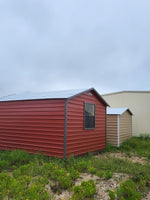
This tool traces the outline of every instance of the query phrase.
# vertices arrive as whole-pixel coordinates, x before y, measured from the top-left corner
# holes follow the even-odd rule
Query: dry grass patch
[[[101,157],[107,158],[112,157],[121,159],[128,160],[134,163],[139,163],[143,165],[150,163],[148,162],[150,161],[145,158],[147,157],[139,157],[134,154],[132,154],[129,156],[126,154],[122,152],[116,152],[110,153],[112,152],[107,152],[104,154],[100,154],[95,156],[96,158]]]

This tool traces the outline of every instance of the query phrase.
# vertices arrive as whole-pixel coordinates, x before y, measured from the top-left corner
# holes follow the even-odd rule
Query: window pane
[[[84,119],[84,127],[87,128],[95,128],[95,104],[85,103],[85,109],[84,116],[85,114]]]
[[[94,116],[95,114],[95,105],[93,104],[85,103],[85,112],[86,116]]]

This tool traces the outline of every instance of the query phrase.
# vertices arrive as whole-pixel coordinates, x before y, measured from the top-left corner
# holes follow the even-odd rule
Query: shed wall
[[[132,116],[127,110],[126,112],[121,115],[120,114],[119,120],[119,124],[120,128],[119,132],[120,138],[120,144],[129,138],[132,137]]]
[[[134,115],[132,120],[133,136],[139,136],[142,134],[150,134],[150,125],[149,121],[150,115],[150,94],[149,90],[148,92],[136,91],[138,92],[130,91],[132,92],[126,92],[102,95],[102,96],[108,103],[111,107],[128,107],[132,111]]]
[[[34,100],[22,101],[0,102],[0,149],[10,149],[8,150],[17,149],[24,149],[32,153],[36,153],[42,151],[44,154],[52,156],[63,157],[64,129],[64,120],[65,100],[60,100]]]
[[[78,155],[99,150],[105,149],[106,141],[106,106],[96,97],[94,93],[93,92],[91,97],[88,92],[68,100],[68,105],[67,126],[67,156],[72,155]],[[84,103],[86,102],[95,104],[95,129],[84,129]]]
[[[107,142],[115,146],[119,145],[118,144],[118,138],[117,125],[118,127],[117,122],[117,115],[107,115]]]

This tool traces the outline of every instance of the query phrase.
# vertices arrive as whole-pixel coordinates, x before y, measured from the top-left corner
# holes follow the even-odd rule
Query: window
[[[87,129],[94,129],[95,127],[95,104],[89,103],[85,103],[84,112],[84,128]]]

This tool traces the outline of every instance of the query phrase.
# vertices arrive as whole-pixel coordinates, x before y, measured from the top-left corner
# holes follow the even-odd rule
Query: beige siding
[[[109,143],[115,146],[117,146],[118,137],[117,136],[117,115],[107,115],[107,143]]]
[[[140,136],[140,134],[146,134],[144,133],[150,134],[150,125],[149,121],[150,117],[150,92],[137,92],[133,91],[128,92],[128,91],[126,92],[114,93],[101,96],[108,102],[108,104],[112,107],[128,107],[131,111],[133,114],[132,122],[133,132],[133,136]]]
[[[120,144],[132,136],[132,115],[127,111],[121,115],[119,115],[119,144]],[[107,115],[107,142],[115,146],[118,146],[118,124],[117,119],[118,115]]]
[[[127,110],[126,112],[119,116],[119,138],[120,144],[126,140],[127,139],[131,137],[132,135],[132,116]]]

